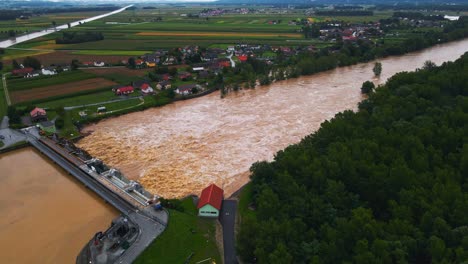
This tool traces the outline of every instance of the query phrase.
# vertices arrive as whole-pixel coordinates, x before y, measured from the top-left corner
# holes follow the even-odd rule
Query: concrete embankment
[[[47,142],[39,139],[31,135],[27,134],[28,140],[30,144],[61,167],[71,175],[77,179],[87,187],[92,190],[117,209],[132,223],[138,227],[138,238],[123,253],[116,261],[122,263],[130,263],[134,261],[153,240],[163,232],[167,224],[168,216],[165,211],[156,212],[149,206],[145,208],[141,208],[123,198],[112,190],[95,179],[74,164],[73,156],[68,156],[62,151],[58,151],[54,146],[50,146]],[[85,254],[90,251],[82,250]]]

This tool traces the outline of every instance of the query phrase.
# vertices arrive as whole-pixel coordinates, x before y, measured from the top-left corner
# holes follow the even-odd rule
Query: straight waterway
[[[103,231],[107,229],[114,218],[118,215],[117,211],[58,167],[31,148],[25,148],[0,155],[0,216],[0,263],[75,263],[76,256],[97,231]]]
[[[430,60],[437,64],[455,60],[468,50],[468,39],[460,41],[440,45],[421,51],[401,56],[382,59],[383,71],[380,78],[374,78],[372,70],[374,62],[365,63],[275,83],[271,85],[233,93],[222,100],[218,92],[202,97],[105,120],[85,128],[93,133],[80,141],[79,146],[106,163],[122,170],[126,175],[138,180],[150,191],[166,197],[181,197],[191,193],[199,194],[202,188],[211,183],[215,183],[224,188],[227,197],[249,180],[248,171],[253,162],[264,160],[272,160],[275,153],[291,144],[299,142],[303,137],[316,131],[322,122],[331,118],[337,113],[348,109],[357,110],[357,105],[363,98],[359,89],[364,81],[372,80],[377,84],[382,84],[394,74],[403,71],[412,71],[423,66],[425,61]]]

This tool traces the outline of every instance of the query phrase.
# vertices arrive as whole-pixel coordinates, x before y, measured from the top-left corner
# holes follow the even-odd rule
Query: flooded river
[[[31,148],[27,148],[0,155],[0,216],[0,263],[75,263],[76,257],[85,244],[98,231],[107,229],[111,221],[119,214],[116,210],[101,200],[92,192],[85,188],[74,179]]]
[[[442,45],[419,52],[397,57],[382,59],[383,69],[380,79],[374,79],[372,71],[374,63],[365,63],[308,76],[284,81],[251,90],[244,90],[221,99],[218,92],[200,98],[178,102],[164,107],[152,109],[106,120],[86,128],[93,133],[78,144],[95,156],[120,169],[128,176],[138,180],[151,191],[165,197],[181,197],[191,193],[199,194],[202,188],[213,182],[224,188],[228,196],[248,181],[248,170],[252,163],[261,160],[271,160],[276,152],[291,144],[299,142],[303,137],[315,131],[323,121],[332,118],[336,113],[348,109],[356,109],[358,102],[362,100],[360,88],[364,81],[372,80],[377,84],[384,83],[387,78],[401,71],[411,71],[421,67],[426,60],[431,60],[437,64],[458,58],[468,50],[468,39],[461,41]]]

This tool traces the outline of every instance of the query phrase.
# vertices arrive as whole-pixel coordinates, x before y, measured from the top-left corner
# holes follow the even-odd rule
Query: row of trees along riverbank
[[[323,123],[318,131],[306,137],[298,144],[290,146],[277,154],[273,162],[262,162],[252,165],[250,208],[255,210],[244,210],[238,241],[239,254],[246,262],[267,263],[464,263],[468,258],[468,143],[468,52],[455,62],[448,62],[439,67],[428,64],[424,69],[411,73],[398,73],[360,104],[358,112],[346,111]]]
[[[291,78],[295,78],[304,75],[309,75],[343,66],[347,66],[363,62],[367,62],[379,58],[390,56],[399,55],[420,50],[438,44],[458,40],[468,37],[468,17],[462,17],[457,21],[451,22],[444,27],[443,31],[428,31],[420,36],[416,37],[412,37],[400,42],[387,42],[380,40],[375,43],[371,41],[361,39],[355,42],[338,42],[332,47],[323,48],[316,52],[303,51],[296,55],[292,56],[286,56],[280,52],[277,53],[275,64],[270,65],[265,61],[250,57],[248,58],[247,63],[238,63],[232,71],[225,71],[220,78],[220,88],[223,94],[233,90],[245,88],[254,88],[257,79],[261,85],[266,85],[272,82]]]

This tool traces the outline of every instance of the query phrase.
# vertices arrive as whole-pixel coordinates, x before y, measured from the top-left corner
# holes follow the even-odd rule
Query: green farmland
[[[37,77],[32,80],[25,78],[17,78],[8,80],[8,87],[9,91],[13,91],[26,90],[53,85],[61,84],[88,79],[95,77],[95,75],[91,73],[87,72],[79,71],[73,71],[69,72],[65,72],[54,76],[45,76]]]

